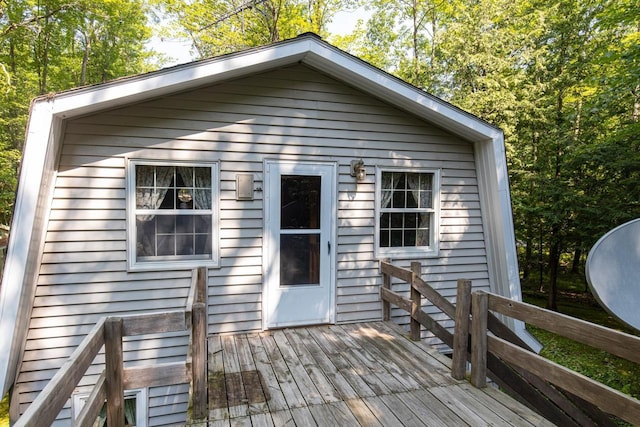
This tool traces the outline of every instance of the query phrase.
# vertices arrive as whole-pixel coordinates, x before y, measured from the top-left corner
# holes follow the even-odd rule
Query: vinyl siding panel
[[[256,189],[254,201],[235,201],[236,173],[253,173],[256,188],[264,188],[263,166],[266,159],[336,162],[338,167],[336,282],[336,321],[340,323],[381,319],[379,262],[375,257],[375,166],[440,169],[440,257],[423,259],[423,277],[449,297],[454,297],[457,278],[470,278],[478,288],[490,288],[473,145],[300,64],[253,77],[187,92],[76,119],[67,123],[58,169],[24,360],[18,379],[21,407],[28,405],[100,317],[184,308],[192,272],[185,270],[127,272],[126,158],[177,161],[215,161],[219,163],[220,268],[208,270],[208,333],[249,331],[262,329],[263,255],[263,192]],[[178,360],[186,355],[187,335],[128,340],[124,359],[130,364]],[[149,388],[149,426],[173,425],[184,420],[188,395],[188,385]],[[362,158],[367,168],[366,181],[357,184],[350,175],[349,161]],[[100,370],[104,356],[99,356],[82,384],[91,384]],[[393,316],[399,324],[408,324],[407,316],[394,309]],[[412,259],[397,259],[393,263],[408,267]],[[394,289],[408,294],[408,286],[394,283]],[[59,416],[63,421],[72,415],[68,407]]]

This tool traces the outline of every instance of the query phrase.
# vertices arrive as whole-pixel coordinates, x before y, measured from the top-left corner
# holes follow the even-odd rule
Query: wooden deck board
[[[453,380],[450,375],[450,360],[422,342],[411,342],[397,326],[384,322],[374,322],[361,324],[308,327],[249,334],[214,336],[209,338],[209,387],[219,387],[210,391],[210,426],[376,426],[511,425],[553,425],[503,393],[493,389],[476,389],[464,381]]]

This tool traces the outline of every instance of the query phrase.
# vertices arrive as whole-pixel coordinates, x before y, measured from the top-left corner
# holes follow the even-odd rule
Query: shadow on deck
[[[460,381],[451,378],[451,360],[424,343],[411,341],[399,327],[389,322],[310,327],[234,335],[209,336],[209,426],[371,426],[516,425],[553,425],[539,415],[492,387],[477,389],[464,380]]]

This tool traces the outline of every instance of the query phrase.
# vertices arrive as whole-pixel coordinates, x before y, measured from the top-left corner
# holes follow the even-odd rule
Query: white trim
[[[147,427],[148,423],[148,388],[140,388],[142,389],[125,390],[124,395],[125,399],[128,397],[135,396],[136,400],[136,427]],[[89,395],[89,393],[78,393],[72,395],[72,419],[75,421],[80,414]]]
[[[386,258],[411,259],[422,258],[435,258],[439,256],[440,231],[440,216],[441,208],[440,203],[441,183],[441,170],[430,168],[394,167],[376,166],[375,197],[375,216],[374,220],[375,226],[374,230],[375,258]],[[382,181],[381,176],[382,172],[429,173],[433,175],[433,214],[431,220],[430,247],[394,247],[384,248],[380,247],[380,203],[382,199],[381,186]]]
[[[272,240],[274,219],[271,215],[270,203],[278,203],[280,199],[274,200],[271,194],[270,188],[273,180],[272,167],[277,168],[280,172],[283,165],[291,166],[291,173],[296,173],[298,168],[302,167],[299,173],[309,173],[309,167],[320,166],[324,168],[331,167],[329,187],[331,194],[327,196],[330,200],[330,207],[322,210],[330,213],[329,235],[332,248],[329,257],[329,264],[327,269],[328,277],[329,294],[327,322],[333,324],[336,318],[337,269],[336,265],[337,241],[337,199],[338,191],[337,182],[338,166],[336,162],[309,161],[279,160],[267,159],[263,162],[264,180],[263,214],[264,218],[263,231],[263,243],[264,247],[263,258],[262,321],[263,330],[275,327],[281,327],[299,325],[298,323],[292,324],[270,324],[268,316],[268,304],[270,300],[269,283],[274,280],[273,275],[280,272],[269,264],[274,258],[273,252],[276,246]]]
[[[220,264],[220,226],[219,221],[220,201],[219,192],[220,170],[219,162],[196,162],[155,160],[126,158],[126,193],[127,243],[127,265],[129,271],[149,271],[189,269],[205,266],[211,268],[218,268]],[[136,216],[135,199],[135,165],[179,166],[200,167],[211,167],[212,183],[211,193],[212,203],[211,215],[212,221],[212,254],[210,258],[204,259],[145,261],[137,261],[135,248],[137,240],[135,214]]]
[[[475,144],[475,153],[482,217],[491,291],[516,301],[522,300],[515,240],[506,158],[502,136],[498,138]],[[527,331],[523,322],[509,317],[502,316],[501,320],[522,338],[535,352],[539,352],[543,346]]]
[[[41,255],[35,252],[40,248],[44,230],[38,235],[37,221],[44,221],[43,211],[48,208],[50,201],[46,201],[46,206],[42,207],[42,199],[51,194],[46,185],[53,177],[44,177],[49,167],[53,164],[51,142],[60,124],[52,115],[50,105],[33,103],[27,129],[10,233],[0,291],[0,349],[0,382],[3,396],[13,383],[16,368],[19,362],[18,358],[24,344],[24,335],[28,326],[29,319],[23,316],[30,316],[30,308],[25,312],[25,304],[32,304],[32,297],[35,290],[34,278],[28,276],[35,263],[39,262]]]

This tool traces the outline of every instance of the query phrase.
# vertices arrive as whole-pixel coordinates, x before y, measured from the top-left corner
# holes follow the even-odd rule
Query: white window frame
[[[135,396],[136,400],[136,427],[147,427],[148,421],[148,392],[147,388],[127,390],[124,393],[125,400],[128,397]],[[80,414],[89,396],[89,393],[78,393],[73,395],[72,410],[73,420],[75,421]]]
[[[419,258],[433,258],[439,256],[440,226],[440,183],[441,169],[422,168],[388,167],[376,167],[375,232],[375,245],[376,257],[380,259],[385,258],[404,258],[408,259]],[[429,246],[402,247],[380,247],[380,225],[382,194],[382,172],[425,173],[433,175],[433,208],[416,210],[431,213],[430,231],[430,242]]]
[[[126,199],[127,219],[127,254],[128,270],[133,271],[148,271],[186,269],[201,267],[219,268],[219,243],[220,239],[219,224],[219,162],[166,161],[139,159],[127,159]],[[137,236],[136,227],[136,177],[135,168],[139,165],[164,166],[206,167],[211,168],[212,179],[211,184],[211,199],[212,205],[211,209],[212,239],[211,245],[212,253],[210,258],[170,260],[137,260],[136,251]]]

